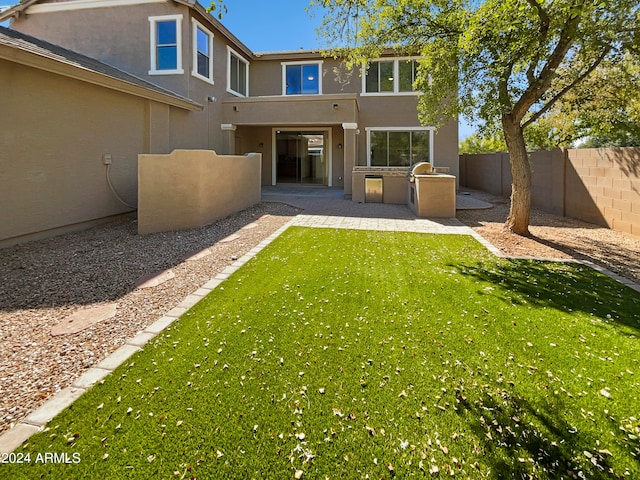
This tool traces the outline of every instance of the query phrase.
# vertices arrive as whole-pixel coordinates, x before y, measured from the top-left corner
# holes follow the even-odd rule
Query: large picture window
[[[249,64],[238,54],[235,51],[228,47],[228,66],[227,70],[228,84],[227,90],[231,93],[240,96],[248,96],[249,86]]]
[[[283,95],[322,94],[321,62],[307,62],[305,63],[283,63]]]
[[[371,128],[367,129],[368,159],[368,166],[395,167],[410,166],[415,162],[432,162],[433,128],[414,128]]]
[[[193,75],[212,84],[213,82],[213,34],[202,25],[194,19],[192,19],[193,23]]]
[[[406,58],[402,59],[376,60],[370,62],[363,77],[363,92],[366,94],[395,94],[410,93],[414,92],[413,84],[415,80],[417,65],[417,60],[414,58]]]
[[[184,73],[182,66],[182,31],[181,27],[182,19],[182,15],[171,15],[173,16],[150,17],[150,37],[151,53],[150,51],[151,63],[149,73],[153,75],[162,74],[180,74]]]

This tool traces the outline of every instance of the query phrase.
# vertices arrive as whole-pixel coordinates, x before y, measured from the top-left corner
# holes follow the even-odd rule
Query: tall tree
[[[346,55],[352,67],[380,55],[386,47],[405,54],[418,53],[422,57],[416,86],[422,93],[419,103],[419,116],[423,123],[439,126],[450,116],[461,114],[502,130],[510,156],[513,181],[510,212],[504,228],[518,234],[528,235],[531,199],[531,172],[523,130],[543,116],[561,99],[597,71],[603,61],[617,61],[626,53],[638,55],[640,16],[638,2],[634,0],[345,0],[312,0],[311,4],[322,9],[324,17],[321,33],[332,53]]]

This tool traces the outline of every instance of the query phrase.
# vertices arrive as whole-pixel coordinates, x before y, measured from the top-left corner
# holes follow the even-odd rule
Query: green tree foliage
[[[353,66],[382,54],[386,46],[399,54],[419,53],[422,57],[415,86],[420,90],[419,115],[422,123],[439,126],[450,117],[460,114],[483,122],[490,128],[502,130],[510,156],[513,181],[510,213],[505,226],[510,231],[524,235],[528,234],[531,199],[531,174],[524,134],[526,128],[550,114],[558,102],[597,72],[604,62],[618,63],[627,55],[638,56],[640,37],[638,30],[640,19],[638,2],[629,0],[409,0],[312,0],[311,4],[325,10],[322,33],[333,54],[347,55]]]
[[[502,133],[500,132],[493,134],[487,134],[475,133],[462,140],[459,144],[459,153],[464,154],[476,154],[502,152],[507,151],[506,145]]]
[[[228,10],[224,0],[212,0],[207,10],[211,15],[216,15],[220,21],[227,12],[228,14]]]
[[[578,136],[587,140],[581,146],[592,147],[640,146],[640,63],[638,58],[627,55],[619,61],[606,60],[597,70],[561,102],[561,113],[576,111],[575,122]]]
[[[543,116],[527,128],[524,133],[529,150],[576,146],[582,148],[640,146],[640,65],[637,60],[628,55],[621,61],[605,60],[591,75],[569,92]]]

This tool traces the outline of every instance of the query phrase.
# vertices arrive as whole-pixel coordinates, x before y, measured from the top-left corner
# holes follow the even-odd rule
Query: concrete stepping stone
[[[136,288],[142,289],[147,288],[152,288],[161,284],[175,277],[174,272],[170,269],[145,275],[144,275],[137,279],[136,284]]]
[[[258,227],[258,226],[257,222],[252,222],[242,227],[241,230],[253,229],[254,228]]]
[[[117,303],[106,304],[82,309],[70,315],[59,323],[52,327],[51,332],[52,336],[68,335],[77,333],[85,330],[95,324],[111,318],[115,316],[117,308]]]
[[[205,248],[205,249],[187,254],[183,259],[185,260],[183,261],[194,261],[208,256],[212,254],[212,252],[209,248]]]
[[[228,243],[240,238],[240,235],[238,234],[232,234],[228,236],[219,241],[221,243]]]
[[[493,204],[471,197],[468,192],[462,192],[456,196],[456,210],[468,210],[485,209],[489,209],[493,208]]]

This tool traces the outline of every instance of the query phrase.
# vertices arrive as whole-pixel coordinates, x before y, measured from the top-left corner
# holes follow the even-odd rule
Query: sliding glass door
[[[327,147],[327,133],[322,131],[286,131],[276,131],[276,183],[284,183],[326,185],[328,176]]]

